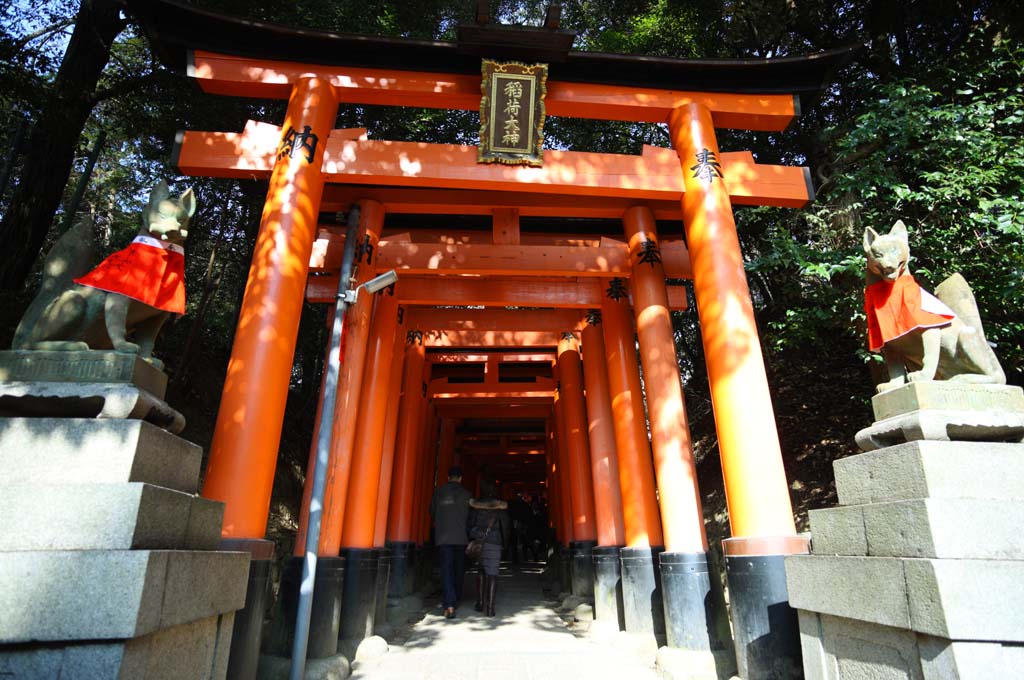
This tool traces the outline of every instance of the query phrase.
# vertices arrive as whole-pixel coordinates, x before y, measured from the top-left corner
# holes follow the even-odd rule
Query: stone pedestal
[[[807,680],[854,680],[885,679],[942,680],[1017,677],[1024,659],[1024,583],[1024,449],[1016,423],[1024,423],[1024,396],[1018,387],[915,383],[874,397],[876,423],[858,434],[858,443],[869,452],[834,462],[840,507],[811,511],[812,555],[787,557],[787,580],[791,605],[799,611],[804,670]],[[941,428],[920,427],[941,422]]]
[[[145,421],[134,419],[58,418],[0,418],[0,557],[0,676],[23,679],[64,677],[115,678],[221,678],[225,677],[235,613],[245,602],[249,554],[218,551],[223,505],[197,496],[201,449]]]
[[[128,419],[144,420],[176,434],[185,428],[185,418],[164,400],[168,378],[164,373],[134,354],[97,350],[73,351],[18,351],[0,351],[0,417],[42,417]]]

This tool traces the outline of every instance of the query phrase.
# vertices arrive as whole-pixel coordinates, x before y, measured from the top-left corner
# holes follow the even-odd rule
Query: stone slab
[[[809,511],[814,546],[813,554],[964,559],[1024,559],[1024,501],[1005,500],[940,498],[903,501]]]
[[[1024,643],[1024,561],[996,560],[969,560],[828,556],[811,555],[786,557],[787,583],[791,606],[798,609],[904,629],[948,639]]]
[[[1024,561],[908,559],[904,561],[912,627],[915,631],[947,639],[1008,642],[1024,642]]]
[[[808,514],[812,539],[812,553],[816,555],[843,555],[864,556],[868,555],[868,545],[864,522],[863,506],[841,506],[833,508],[810,510]]]
[[[997,678],[1011,678],[1020,676],[1024,667],[1024,646],[987,642],[951,641],[930,636],[919,636],[919,646],[921,650],[922,667],[925,680],[993,680]]]
[[[187,550],[217,550],[221,543],[221,534],[225,503],[204,498],[200,496],[193,496],[191,499],[190,510],[184,545]]]
[[[1024,498],[1024,445],[964,442],[915,441],[840,459],[833,463],[840,505],[852,505],[923,498],[968,498],[1017,499]]]
[[[856,433],[855,440],[861,450],[869,451],[909,441],[927,440],[948,441],[956,440],[1018,443],[1024,441],[1024,412],[948,410],[919,410],[878,421]]]
[[[144,420],[175,434],[183,430],[186,423],[183,415],[161,399],[146,391],[129,384],[117,383],[2,382],[0,386],[0,417],[38,417],[131,419]]]
[[[186,537],[192,502],[189,494],[141,483],[107,484],[8,486],[0,497],[0,516],[5,520],[0,526],[0,551],[90,550],[187,549]]]
[[[19,382],[124,383],[134,385],[161,399],[165,397],[168,378],[164,372],[132,353],[121,353],[110,350],[65,351],[22,350],[0,351],[0,382]]]
[[[53,678],[88,678],[92,680],[177,680],[184,678],[199,680],[222,680],[226,675],[234,613],[227,613],[176,626],[134,639],[103,642],[93,642],[8,645],[0,646],[0,677],[22,680],[49,680]]]
[[[1024,413],[1024,390],[1019,386],[971,384],[952,381],[928,381],[911,383],[876,395],[871,399],[875,420],[879,421],[920,410],[942,410],[983,412],[990,411]]]
[[[922,670],[916,634],[909,631],[801,610],[798,612],[805,680],[927,680]]]
[[[119,639],[138,637],[166,628],[237,610],[244,605],[249,563],[248,553],[131,550],[127,551],[52,551],[0,553],[0,631],[0,643]]]
[[[0,488],[10,485],[29,485],[143,482],[193,494],[198,488],[202,451],[200,447],[151,424],[136,420],[114,420],[47,418],[0,418]]]
[[[797,555],[785,558],[786,576],[790,605],[795,608],[905,629],[910,628],[910,613],[902,561],[896,558],[848,557],[842,556]]]

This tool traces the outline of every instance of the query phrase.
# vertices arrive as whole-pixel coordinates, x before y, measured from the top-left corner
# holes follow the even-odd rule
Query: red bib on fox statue
[[[165,242],[149,236],[138,235],[128,247],[109,256],[86,275],[73,280],[78,284],[120,294],[161,310],[180,315],[185,313],[184,250],[180,245]]]
[[[898,338],[915,330],[946,326],[957,316],[950,308],[919,286],[911,275],[905,274],[891,282],[884,280],[868,285],[865,291],[865,310],[867,317],[869,347],[871,351],[879,351],[885,343]]]

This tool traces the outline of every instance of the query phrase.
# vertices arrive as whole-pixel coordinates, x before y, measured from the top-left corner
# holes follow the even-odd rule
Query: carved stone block
[[[100,350],[70,351],[14,350],[0,352],[0,382],[114,383],[122,383],[134,385],[161,400],[166,396],[167,375],[135,354]]]

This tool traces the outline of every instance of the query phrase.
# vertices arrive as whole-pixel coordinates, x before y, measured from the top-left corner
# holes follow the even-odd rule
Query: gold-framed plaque
[[[547,64],[530,65],[516,62],[498,62],[484,59],[482,63],[482,94],[480,114],[481,126],[478,162],[536,166],[543,165],[543,128],[545,117],[544,99],[546,92]]]

